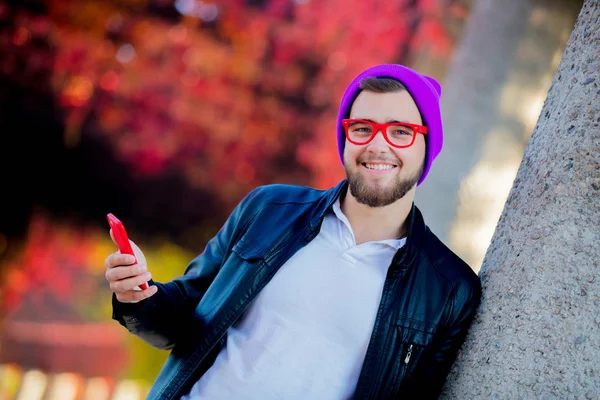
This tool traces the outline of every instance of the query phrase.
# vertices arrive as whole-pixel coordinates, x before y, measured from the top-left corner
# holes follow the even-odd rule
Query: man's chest
[[[369,338],[380,301],[387,269],[395,251],[391,248],[380,251],[364,251],[355,247],[347,249],[330,244],[324,236],[320,235],[309,244],[297,252],[280,268],[272,279],[258,295],[239,322],[254,326],[262,322],[261,318],[269,319],[270,323],[291,333],[299,331],[314,337],[311,331],[320,332],[319,336],[326,337],[333,341],[361,343]]]
[[[389,263],[395,250],[390,247],[389,253],[336,245],[336,241],[326,235],[320,235],[285,262],[275,275],[259,293],[227,333],[227,343],[211,368],[195,387],[194,392],[230,398],[242,398],[241,393],[250,393],[259,398],[317,398],[326,394],[325,398],[347,398],[353,392],[371,336]],[[223,387],[228,387],[230,392],[222,393]]]

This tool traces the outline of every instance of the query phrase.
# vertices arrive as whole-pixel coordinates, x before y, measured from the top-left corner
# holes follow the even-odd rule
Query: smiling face
[[[378,132],[374,139],[366,145],[354,145],[346,139],[344,151],[344,165],[349,183],[350,194],[360,203],[373,207],[381,207],[389,205],[402,198],[416,185],[423,171],[426,147],[424,135],[417,134],[414,144],[407,148],[395,148],[388,144],[382,133]],[[405,90],[383,93],[363,90],[357,97],[352,106],[349,118],[370,120],[379,123],[386,123],[396,121],[417,124],[423,124],[418,108],[409,93]]]

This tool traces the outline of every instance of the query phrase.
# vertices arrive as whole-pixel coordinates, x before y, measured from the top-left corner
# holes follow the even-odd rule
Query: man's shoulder
[[[286,184],[270,184],[257,187],[246,196],[235,209],[234,213],[241,226],[247,227],[257,222],[261,230],[265,223],[272,228],[284,229],[302,216],[312,215],[322,207],[327,202],[322,200],[328,198],[327,194],[336,195],[329,190],[321,190],[305,186]]]
[[[442,276],[449,281],[455,286],[461,286],[466,289],[468,288],[477,291],[481,291],[481,282],[479,277],[475,271],[458,255],[437,237],[434,233],[427,229],[427,233],[425,238],[423,250],[424,254],[427,259],[438,272]]]
[[[319,200],[327,191],[332,189],[324,190],[318,189],[306,186],[287,184],[270,184],[259,186],[250,192],[245,199],[246,201],[254,204],[254,206],[261,204],[278,204],[293,203],[297,204],[306,203],[312,203]]]

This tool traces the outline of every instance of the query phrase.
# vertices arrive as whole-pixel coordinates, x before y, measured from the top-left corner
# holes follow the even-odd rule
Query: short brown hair
[[[359,89],[373,92],[378,93],[382,93],[397,92],[406,90],[406,88],[401,82],[397,80],[392,78],[380,77],[368,77],[362,79],[359,84]]]

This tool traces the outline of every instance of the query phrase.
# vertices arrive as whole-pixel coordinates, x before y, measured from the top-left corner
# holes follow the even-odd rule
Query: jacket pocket
[[[263,260],[266,252],[263,248],[260,243],[257,243],[257,241],[247,237],[249,235],[245,235],[240,238],[232,248],[232,252],[238,255],[242,259],[249,262],[259,260]]]
[[[392,378],[387,380],[389,386],[385,390],[386,394],[386,398],[410,398],[412,394],[406,397],[407,392],[406,383],[421,361],[428,348],[432,344],[435,330],[433,325],[414,320],[398,321],[393,328],[397,342],[394,346],[396,350],[395,354],[390,354],[393,358],[390,362],[391,366],[390,373]],[[412,393],[409,388],[408,392]]]
[[[232,250],[224,261],[217,275],[208,288],[202,299],[196,308],[195,314],[205,325],[210,323],[220,311],[225,307],[231,311],[242,303],[244,298],[250,294],[253,278],[263,266],[261,249],[257,247],[248,245],[242,238],[233,246]]]

